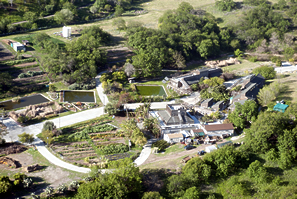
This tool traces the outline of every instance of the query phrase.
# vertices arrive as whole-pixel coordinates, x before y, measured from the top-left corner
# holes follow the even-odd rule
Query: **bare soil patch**
[[[27,147],[21,144],[13,143],[5,143],[3,147],[2,145],[0,148],[0,155],[7,155],[12,154],[21,153],[27,150]]]
[[[9,60],[14,58],[14,55],[4,46],[5,45],[0,42],[0,61],[2,61]],[[3,39],[2,41],[4,41]]]
[[[206,147],[211,145],[206,145],[202,144],[200,145],[199,145],[195,148],[190,150],[186,150],[179,152],[174,152],[170,153],[167,155],[162,156],[154,154],[150,154],[149,158],[140,166],[142,169],[149,168],[157,168],[176,169],[180,169],[181,166],[186,164],[181,162],[182,158],[186,156],[195,157],[198,151],[205,150],[205,146]],[[217,142],[217,144],[225,142],[226,140],[221,141],[223,142]],[[176,143],[179,145],[180,145],[180,143]]]

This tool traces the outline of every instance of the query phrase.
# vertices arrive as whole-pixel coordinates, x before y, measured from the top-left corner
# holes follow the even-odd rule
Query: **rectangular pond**
[[[64,102],[68,102],[72,103],[73,102],[85,102],[96,103],[95,91],[64,91]]]
[[[4,108],[6,110],[10,110],[25,107],[31,105],[33,105],[43,103],[50,101],[42,95],[40,94],[36,94],[38,95],[34,95],[20,98],[20,101],[18,102],[12,102],[12,100],[1,102],[0,103],[0,108]]]
[[[164,86],[152,85],[136,85],[136,88],[139,94],[143,96],[161,96],[165,95],[166,97],[166,93],[163,87]]]

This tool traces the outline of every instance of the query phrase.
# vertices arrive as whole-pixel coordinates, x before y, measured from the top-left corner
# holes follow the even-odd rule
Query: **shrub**
[[[24,174],[20,173],[17,173],[13,175],[13,177],[15,180],[14,181],[14,185],[21,185],[19,184],[23,183],[23,181],[28,177]]]
[[[257,60],[257,56],[252,56],[254,57],[249,57],[248,61],[249,60],[251,62],[256,62]]]
[[[57,88],[54,84],[50,84],[49,87],[49,91],[53,92],[57,90]]]
[[[91,79],[81,84],[75,83],[71,85],[68,87],[70,91],[71,90],[88,90],[92,89],[96,87],[96,83],[95,79]]]
[[[4,65],[11,66],[13,65],[25,63],[37,61],[36,60],[35,58],[29,58],[27,59],[18,60],[8,61],[4,62]]]
[[[220,11],[227,11],[229,12],[236,7],[236,5],[234,1],[232,0],[220,0],[215,2],[217,3],[215,4]]]
[[[153,147],[158,147],[159,151],[163,151],[164,150],[171,145],[164,140],[160,140],[152,144]]]
[[[26,116],[21,116],[17,119],[17,123],[18,122],[22,124],[28,121],[30,119]]]
[[[253,70],[253,74],[257,75],[260,74],[266,79],[272,79],[276,76],[276,72],[273,67],[265,66],[261,66],[259,67],[258,67],[254,69]]]
[[[0,194],[5,193],[6,193],[10,190],[12,186],[11,181],[10,181],[8,176],[0,176]]]
[[[41,71],[29,71],[26,73],[22,73],[18,75],[18,78],[22,78],[31,77],[39,75],[41,75],[45,72]]]
[[[129,149],[128,145],[126,145],[121,143],[119,144],[110,144],[106,146],[98,146],[98,147],[103,154],[105,155],[109,154],[122,153],[129,151]]]

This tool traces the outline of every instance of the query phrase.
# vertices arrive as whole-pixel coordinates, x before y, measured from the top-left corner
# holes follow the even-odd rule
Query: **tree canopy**
[[[60,47],[54,44],[46,47],[48,50],[48,56],[42,59],[42,63],[48,73],[49,73],[50,77],[56,78],[56,76],[62,76],[65,81],[71,84],[75,82],[80,83],[85,82],[92,78],[96,76],[98,71],[103,65],[106,61],[106,51],[102,49],[98,49],[102,46],[107,44],[110,40],[110,35],[102,30],[99,26],[90,26],[92,27],[85,28],[82,32],[82,36],[75,40],[71,42],[66,44],[65,49]]]
[[[157,30],[141,27],[135,28],[131,28],[127,31],[128,39],[128,45],[132,47],[136,55],[132,58],[134,66],[136,70],[136,76],[141,76],[146,77],[159,75],[163,67],[183,67],[183,61],[196,56],[201,58],[205,58],[216,55],[220,52],[221,49],[220,44],[226,40],[220,33],[221,31],[213,17],[209,13],[202,16],[191,14],[194,12],[194,8],[188,3],[184,2],[179,5],[178,9],[165,12],[159,19],[159,30]],[[229,31],[227,31],[225,37],[228,38]]]
[[[256,102],[252,100],[248,100],[242,105],[239,103],[235,103],[235,110],[228,115],[228,119],[237,127],[242,128],[240,129],[246,128],[244,127],[250,123],[248,122],[253,122],[257,119],[258,111],[258,106]]]

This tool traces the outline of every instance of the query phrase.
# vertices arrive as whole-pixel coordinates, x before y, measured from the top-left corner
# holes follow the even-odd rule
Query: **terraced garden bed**
[[[129,148],[127,144],[127,139],[124,134],[118,132],[116,128],[108,124],[108,123],[112,121],[112,118],[104,116],[99,118],[74,125],[62,128],[63,134],[55,138],[55,142],[51,147],[54,152],[59,156],[63,157],[63,159],[71,163],[81,166],[88,166],[95,163],[101,164],[107,160],[111,161],[125,158],[135,156],[140,150],[129,151]]]

